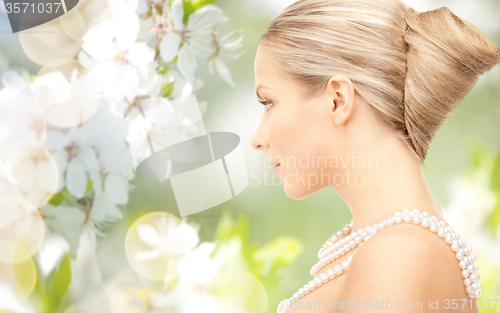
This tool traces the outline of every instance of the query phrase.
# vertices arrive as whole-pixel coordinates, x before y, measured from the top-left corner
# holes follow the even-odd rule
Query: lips
[[[277,177],[277,173],[279,168],[280,168],[281,165],[279,163],[275,163],[278,165],[275,165],[274,175]]]

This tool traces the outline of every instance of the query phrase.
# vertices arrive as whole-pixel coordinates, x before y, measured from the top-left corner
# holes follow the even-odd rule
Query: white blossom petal
[[[204,6],[189,16],[187,29],[195,31],[196,30],[203,30],[214,27],[217,22],[222,14],[223,13],[221,9],[214,5],[210,4]]]
[[[160,43],[160,54],[162,58],[165,62],[169,62],[173,61],[178,52],[179,48],[182,38],[177,34],[173,32],[169,32],[166,36],[165,35]]]
[[[129,49],[136,41],[139,31],[140,25],[138,16],[134,13],[128,12],[130,13],[125,13],[121,14],[117,20],[117,35],[116,39],[117,49],[120,51],[124,51]]]
[[[155,50],[149,46],[144,42],[140,42],[142,43],[137,43],[132,46],[125,56],[128,61],[133,64],[137,66],[145,66],[154,61]]]
[[[234,82],[233,82],[231,73],[224,63],[223,62],[219,57],[216,57],[215,60],[215,65],[218,72],[222,79],[227,82],[234,88],[235,86]]]
[[[104,186],[104,190],[107,195],[112,202],[119,204],[126,204],[128,201],[128,180],[118,175],[114,174],[108,174],[105,180]]]
[[[194,76],[194,72],[197,67],[197,61],[196,57],[194,53],[188,44],[184,44],[180,51],[179,50],[178,65],[179,70],[189,82],[193,82],[195,77]]]
[[[139,261],[146,261],[158,258],[162,255],[162,252],[158,249],[153,249],[155,250],[145,251],[139,251],[136,253],[134,258]]]
[[[82,49],[88,53],[91,56],[97,59],[106,60],[112,58],[115,53],[115,46],[112,40],[116,35],[116,25],[114,21],[109,21],[107,22],[99,23],[89,28],[86,34],[84,35]]]
[[[183,5],[182,0],[174,0],[171,7],[171,16],[173,23],[174,28],[181,30],[184,28],[183,21],[184,12],[183,9]]]
[[[84,167],[78,159],[72,159],[69,163],[66,172],[66,184],[68,191],[76,197],[81,199],[84,195],[87,187],[87,176]]]
[[[94,221],[101,222],[105,221],[109,218],[114,219],[120,219],[124,217],[121,211],[111,199],[105,194],[96,194],[93,201],[90,216]]]
[[[146,224],[139,224],[141,225],[137,225],[137,233],[140,239],[146,244],[152,247],[159,247],[162,245],[163,241],[160,235],[156,229],[152,225]]]

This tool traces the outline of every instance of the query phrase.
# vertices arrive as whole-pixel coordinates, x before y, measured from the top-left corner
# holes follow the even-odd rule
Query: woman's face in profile
[[[339,146],[335,139],[331,116],[328,112],[331,108],[331,104],[324,92],[315,97],[309,97],[302,95],[298,87],[275,71],[275,66],[269,54],[258,47],[254,65],[256,90],[259,99],[267,104],[263,106],[263,116],[259,126],[251,141],[252,148],[263,151],[267,154],[269,163],[280,163],[276,174],[283,182],[285,192],[288,197],[294,199],[303,199],[316,193],[325,187],[330,185],[335,172],[334,168],[329,167],[331,160],[329,156],[334,155]]]

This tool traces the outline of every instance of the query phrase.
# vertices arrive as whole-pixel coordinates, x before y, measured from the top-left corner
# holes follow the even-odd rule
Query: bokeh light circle
[[[0,251],[1,255],[0,258],[4,263],[10,260],[14,262],[21,262],[35,254],[42,247],[44,236],[44,223],[37,208],[31,203],[22,197],[13,195],[0,195],[0,215],[2,218],[0,221],[0,241],[5,244]],[[22,248],[25,253],[17,252],[20,249],[18,247]],[[23,257],[26,259],[16,259],[13,257]],[[7,249],[14,249],[12,251]]]
[[[143,233],[152,232],[156,231],[158,233],[164,234],[168,232],[170,227],[177,227],[181,222],[180,218],[172,214],[164,212],[151,212],[141,217],[131,225],[127,233],[125,241],[125,250],[129,263],[136,272],[142,276],[151,280],[164,281],[168,275],[173,274],[175,270],[175,258],[165,256],[158,252],[158,257],[145,260],[139,257],[141,255],[154,253],[155,247],[151,242],[145,243],[144,234],[142,238],[139,234],[141,228],[145,230]]]
[[[41,109],[49,123],[60,127],[69,128],[79,126],[91,118],[97,109],[101,99],[101,95],[97,92],[88,87],[89,75],[81,74],[78,68],[73,68],[69,79],[60,71],[53,71],[37,77],[32,86],[35,101]]]
[[[0,130],[3,129],[8,132],[8,136],[27,141],[41,145],[45,142],[47,132],[47,128],[45,118],[42,112],[33,99],[23,94],[17,94],[0,100]],[[0,157],[5,153],[0,152]],[[1,150],[5,149],[3,146]]]
[[[73,38],[74,35],[85,31],[85,27],[81,30],[74,29],[74,27],[84,27],[84,23],[70,23],[69,20],[65,20],[65,25],[71,25],[68,28],[72,35],[70,36],[61,21],[61,18],[57,18],[41,25],[34,27],[28,31],[20,32],[19,37],[20,42],[23,49],[26,54],[33,62],[42,66],[52,61],[62,57],[72,57],[76,55],[81,48],[81,43]]]
[[[21,196],[33,204],[37,208],[46,204],[57,190],[59,182],[59,170],[56,162],[53,156],[45,147],[32,144],[26,141],[14,140],[9,143],[8,149],[3,149],[0,159],[0,164],[7,166],[9,175],[5,176],[0,176],[0,195],[9,195],[9,194]]]
[[[230,303],[237,307],[241,307],[248,312],[257,313],[265,313],[267,309],[268,301],[266,290],[260,281],[252,274],[246,271],[237,269],[231,269],[227,270],[223,270],[216,278],[213,283],[204,290],[204,292],[210,292],[216,295],[223,302]]]
[[[0,281],[5,281],[13,290],[19,300],[24,300],[31,294],[35,287],[37,276],[35,264],[29,253],[19,245],[6,241],[0,240]]]
[[[40,69],[36,75],[38,77],[52,72],[57,71],[61,72],[68,81],[71,79],[71,73],[75,68],[83,72],[84,68],[80,62],[80,61],[74,58],[66,57],[61,57],[63,58],[58,58],[46,64]]]

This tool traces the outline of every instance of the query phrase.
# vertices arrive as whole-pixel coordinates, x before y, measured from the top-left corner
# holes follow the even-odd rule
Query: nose
[[[254,149],[259,150],[267,150],[269,147],[269,145],[267,137],[267,126],[265,120],[267,120],[263,117],[257,130],[251,140],[251,144]]]

